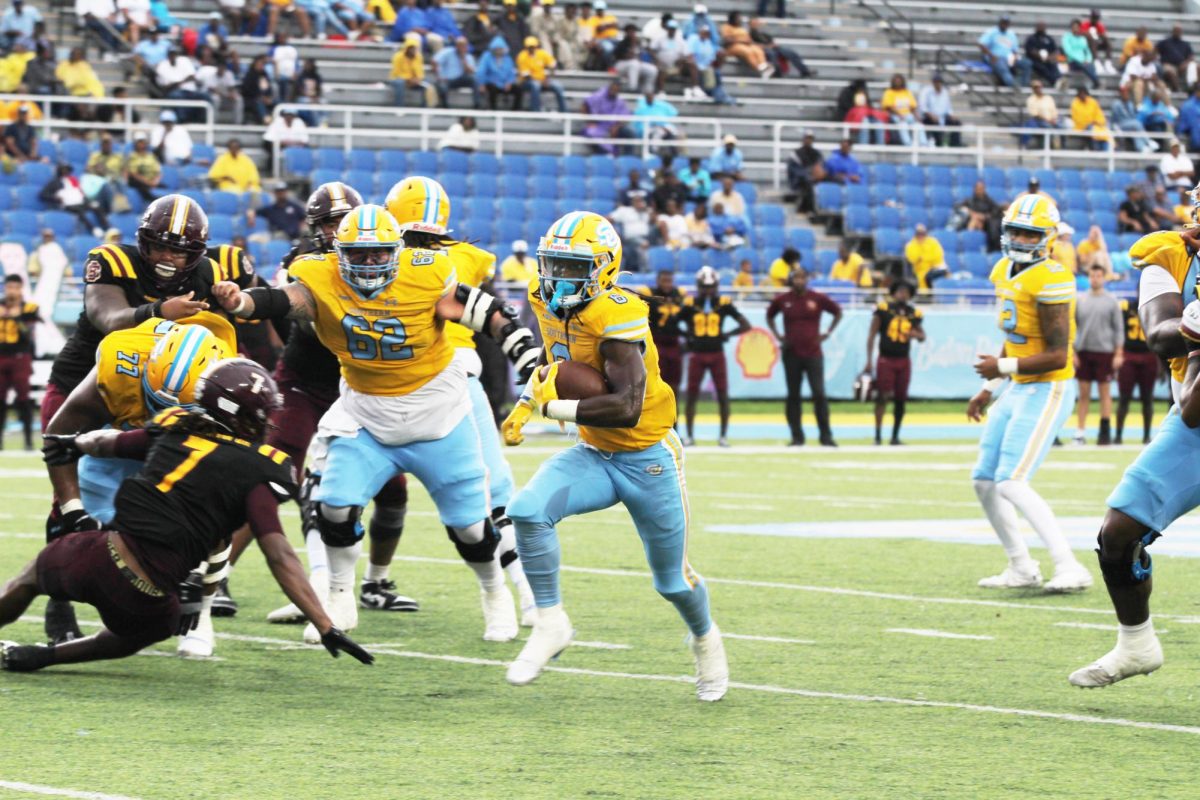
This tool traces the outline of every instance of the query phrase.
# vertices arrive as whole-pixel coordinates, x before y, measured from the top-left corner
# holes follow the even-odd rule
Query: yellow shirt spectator
[[[1190,203],[1175,205],[1173,210],[1177,220],[1177,224],[1185,225],[1194,223],[1192,213],[1193,209]]]
[[[13,53],[0,60],[0,92],[15,92],[21,83],[29,61],[35,57],[35,53],[27,52],[25,53]]]
[[[792,266],[781,258],[776,258],[769,267],[766,284],[777,287],[785,287],[789,285],[789,277],[792,271]]]
[[[1139,41],[1135,34],[1125,40],[1122,50],[1121,63],[1123,64],[1140,51],[1153,50],[1155,45],[1148,38]]]
[[[537,266],[535,260],[528,257],[521,259],[515,255],[511,255],[502,262],[500,267],[501,279],[506,282],[517,283],[526,286],[537,277]]]
[[[207,175],[219,190],[241,193],[260,190],[260,179],[258,170],[253,160],[239,150],[235,153],[231,152],[224,153],[215,160]]]
[[[895,89],[889,88],[884,92],[880,105],[882,109],[890,113],[902,116],[914,113],[917,107],[917,102],[912,92],[908,89]]]
[[[591,38],[596,40],[609,39],[613,39],[619,37],[619,24],[617,18],[611,14],[603,13],[605,14],[594,14],[584,22],[591,32]]]
[[[556,67],[556,60],[546,49],[538,48],[531,53],[528,47],[521,50],[516,59],[516,66],[521,77],[529,76],[533,81],[540,83],[546,80],[548,71]]]
[[[44,117],[40,106],[36,103],[15,100],[6,102],[0,102],[0,121],[7,122],[14,122],[17,118],[18,110],[21,105],[28,105],[28,121],[40,120]]]
[[[394,24],[396,17],[396,12],[389,0],[367,0],[365,5],[367,12],[371,14],[382,23],[389,26]]]
[[[422,55],[417,47],[407,46],[393,54],[392,65],[389,81],[397,79],[423,81],[425,74],[425,69]],[[412,54],[408,54],[411,48]]]
[[[905,257],[918,281],[919,289],[928,291],[930,287],[927,281],[927,275],[933,269],[944,266],[945,262],[944,251],[939,241],[930,235],[918,234],[905,246]]]
[[[1078,273],[1078,255],[1075,246],[1069,241],[1058,237],[1051,251],[1051,258],[1066,268],[1073,274]],[[1087,243],[1087,240],[1079,246]]]
[[[752,288],[754,285],[754,280],[752,272],[739,271],[735,276],[732,282],[733,287],[738,288]]]
[[[1106,118],[1101,107],[1094,97],[1087,95],[1081,96],[1077,95],[1072,102],[1070,111],[1073,127],[1077,131],[1093,130],[1093,139],[1099,141],[1110,141],[1111,137],[1108,131]]]
[[[78,61],[62,61],[56,69],[56,77],[64,86],[70,95],[80,97],[84,96],[97,97],[105,97],[104,88],[91,65],[81,57]]]
[[[835,261],[831,268],[830,279],[855,283],[861,287],[873,287],[873,280],[869,270],[863,268],[864,260],[861,255],[856,252],[851,252],[845,260],[839,259]]]

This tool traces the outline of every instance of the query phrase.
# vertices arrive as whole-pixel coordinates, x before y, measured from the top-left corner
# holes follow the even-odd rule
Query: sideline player
[[[444,251],[403,249],[398,225],[385,208],[369,204],[358,207],[343,219],[336,234],[334,256],[309,256],[292,263],[291,275],[297,280],[286,287],[242,291],[233,283],[222,283],[216,293],[224,307],[239,317],[265,319],[285,316],[314,323],[319,340],[339,357],[343,378],[343,393],[322,419],[320,436],[329,441],[325,471],[312,499],[319,504],[317,523],[326,546],[330,570],[330,613],[339,627],[350,628],[358,621],[352,590],[363,531],[359,521],[363,507],[388,479],[400,472],[411,472],[423,481],[453,542],[480,582],[486,641],[509,641],[520,632],[513,601],[495,556],[499,538],[489,516],[485,470],[470,405],[465,366],[444,334],[445,321],[462,321],[473,330],[486,331],[501,343],[522,379],[527,378],[537,357],[530,332],[516,324],[516,311],[484,291],[456,282],[452,261]]]
[[[683,374],[684,353],[681,344],[677,319],[687,295],[686,291],[676,286],[674,272],[668,269],[661,269],[656,274],[655,284],[651,287],[642,287],[636,291],[648,305],[651,335],[659,354],[659,363],[662,380],[671,388],[673,394],[678,400]]]
[[[269,375],[259,366],[242,358],[217,362],[204,373],[196,388],[196,410],[168,409],[146,429],[124,432],[109,430],[51,439],[63,454],[147,459],[143,469],[121,486],[116,502],[117,512],[109,530],[77,532],[55,539],[0,591],[0,627],[15,622],[39,593],[90,604],[98,609],[104,628],[94,635],[57,645],[25,646],[0,642],[0,669],[31,672],[52,665],[127,657],[194,624],[194,616],[182,613],[176,586],[232,530],[249,521],[276,581],[323,632],[322,642],[334,657],[342,651],[367,664],[374,658],[332,625],[308,583],[279,522],[277,503],[294,495],[295,487],[286,455],[261,444],[269,410],[280,402],[277,390]]]
[[[1200,249],[1200,237],[1195,227],[1179,232],[1160,231],[1140,238],[1129,251],[1133,265],[1141,270],[1139,285],[1139,315],[1148,345],[1155,354],[1169,360],[1173,395],[1176,401],[1156,435],[1127,470],[1107,501],[1108,509],[1098,536],[1098,561],[1119,622],[1117,644],[1110,652],[1068,676],[1071,683],[1083,687],[1104,686],[1138,674],[1148,674],[1163,665],[1163,654],[1150,617],[1149,600],[1152,590],[1152,560],[1146,549],[1173,521],[1200,505],[1200,432],[1197,428],[1195,378],[1197,345],[1194,340],[1200,340],[1200,307],[1195,303],[1198,275],[1196,257]],[[1192,192],[1193,212],[1200,206],[1199,187]]]
[[[896,446],[901,445],[899,434],[904,416],[912,370],[910,352],[912,340],[925,341],[922,312],[910,303],[915,289],[905,280],[895,280],[889,288],[890,300],[879,302],[871,320],[867,342],[867,361],[863,372],[874,375],[876,394],[874,409],[875,419],[875,445],[882,445],[882,425],[887,403],[893,401],[893,426],[890,444]],[[879,357],[877,362],[873,359],[877,339],[879,344]]]
[[[1149,444],[1154,412],[1154,389],[1158,378],[1160,363],[1158,356],[1149,349],[1136,306],[1128,300],[1120,300],[1120,306],[1124,323],[1125,337],[1123,346],[1124,358],[1117,375],[1118,391],[1118,403],[1115,444],[1122,445],[1125,423],[1136,387],[1141,402],[1143,429],[1143,444]]]
[[[1076,558],[1049,505],[1028,483],[1049,451],[1055,437],[1072,410],[1076,392],[1072,354],[1075,331],[1075,282],[1070,272],[1049,257],[1056,235],[1060,214],[1051,200],[1037,195],[1027,195],[1010,206],[1002,220],[1002,257],[990,275],[998,297],[999,325],[1006,338],[999,357],[981,354],[974,370],[986,381],[967,406],[967,417],[976,422],[988,416],[980,444],[980,454],[972,475],[975,491],[1008,557],[1008,565],[1000,574],[979,581],[983,588],[1035,588],[1043,585],[1039,564],[1032,559],[1018,526],[1017,510],[1027,519],[1049,550],[1056,571],[1043,588],[1048,592],[1082,591],[1093,584],[1090,573]],[[986,408],[1006,377],[1013,379],[992,407]]]
[[[719,447],[729,447],[727,439],[730,409],[726,358],[724,348],[727,341],[750,330],[750,323],[732,302],[731,298],[719,294],[720,277],[711,266],[704,266],[696,274],[697,296],[684,298],[683,305],[677,316],[677,323],[685,338],[688,355],[686,405],[686,446],[694,445],[694,423],[697,401],[703,379],[706,372],[711,375],[720,415]],[[727,332],[723,330],[725,321],[731,317],[739,324],[735,330]]]
[[[41,321],[39,305],[24,298],[24,281],[20,275],[10,274],[4,280],[3,306],[0,310],[0,449],[3,449],[4,437],[8,416],[8,396],[10,388],[14,395],[14,405],[23,430],[25,450],[32,450],[32,402],[30,398],[30,383],[34,351],[33,326]]]
[[[546,460],[508,508],[517,528],[519,551],[538,604],[538,618],[526,645],[507,671],[507,680],[516,686],[534,682],[547,663],[571,643],[575,632],[564,610],[559,587],[560,550],[556,526],[563,518],[623,504],[629,510],[644,546],[656,590],[677,608],[691,632],[689,641],[697,666],[697,697],[704,701],[719,701],[728,688],[728,666],[719,629],[710,617],[707,586],[687,561],[686,548],[689,525],[682,443],[672,427],[676,408],[672,392],[660,376],[646,305],[633,293],[616,286],[621,265],[622,243],[611,223],[595,213],[573,212],[556,221],[539,243],[539,280],[530,285],[528,299],[539,319],[545,345],[542,357],[552,365],[543,380],[537,372],[502,428],[506,444],[517,445],[523,441],[521,430],[536,407],[545,418],[577,424],[581,443]],[[559,360],[576,359],[602,372],[612,387],[612,393],[577,401],[558,399],[555,384]]]
[[[446,322],[445,334],[464,361],[472,412],[479,435],[484,463],[487,469],[492,522],[501,540],[496,556],[518,592],[522,626],[532,626],[536,613],[536,605],[518,557],[515,531],[506,511],[515,488],[512,470],[503,455],[494,414],[481,380],[483,364],[477,351],[473,330],[459,323]],[[449,238],[450,200],[441,184],[427,177],[413,176],[394,185],[386,197],[385,206],[397,221],[406,248],[444,250],[450,254],[458,282],[493,292],[492,282],[495,276],[495,255],[470,243]],[[391,555],[389,551],[387,560],[378,565],[373,557],[368,568],[368,577],[372,569],[386,577]]]

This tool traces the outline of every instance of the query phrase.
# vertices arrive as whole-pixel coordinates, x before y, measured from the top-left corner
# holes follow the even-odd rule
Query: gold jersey
[[[1178,233],[1169,231],[1161,231],[1141,237],[1130,249],[1129,254],[1134,268],[1140,269],[1152,265],[1161,267],[1168,272],[1178,285],[1185,305],[1197,297],[1196,293],[1188,288],[1196,286],[1197,278],[1195,259]],[[1182,383],[1186,374],[1187,360],[1184,356],[1169,359],[1172,377],[1175,381]]]
[[[447,247],[447,251],[450,255],[454,265],[457,281],[470,286],[478,287],[494,279],[496,268],[496,258],[493,253],[465,242],[455,242]],[[458,323],[447,322],[446,327],[446,334],[453,347],[475,349],[474,332],[469,328]]]
[[[425,385],[447,367],[455,351],[446,336],[444,323],[436,315],[436,305],[456,284],[455,269],[448,252],[407,248],[400,252],[398,270],[394,281],[368,298],[341,278],[336,253],[306,255],[291,263],[289,275],[308,289],[316,302],[315,329],[320,342],[338,358],[343,378],[352,389],[363,394],[385,396],[407,395]]]
[[[601,344],[608,339],[639,344],[642,348],[646,371],[646,386],[640,419],[635,427],[627,428],[607,428],[578,425],[581,441],[605,451],[622,452],[643,450],[661,441],[675,424],[676,404],[672,389],[661,379],[657,350],[651,336],[648,305],[633,292],[617,287],[598,296],[569,318],[569,324],[549,311],[542,299],[536,281],[530,284],[528,299],[538,320],[549,360],[573,359],[586,364],[604,373],[605,361],[601,351]]]
[[[1074,277],[1066,268],[1054,261],[1048,259],[1014,273],[1015,264],[1006,258],[1001,258],[993,269],[990,279],[994,284],[999,307],[999,326],[1005,334],[1005,351],[1007,356],[1019,358],[1045,352],[1046,346],[1037,306],[1048,304],[1069,304],[1070,325],[1066,366],[1048,373],[1011,376],[1016,383],[1028,383],[1067,380],[1074,377],[1074,343],[1076,332],[1075,314],[1076,288]]]

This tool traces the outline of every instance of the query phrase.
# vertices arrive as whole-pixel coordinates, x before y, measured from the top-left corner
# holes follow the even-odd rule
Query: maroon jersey
[[[773,320],[777,315],[782,314],[784,323],[784,336],[788,348],[794,356],[801,358],[816,358],[822,356],[820,333],[822,313],[836,314],[840,310],[840,306],[825,294],[808,289],[802,294],[791,290],[774,297],[767,310],[767,321]]]
[[[654,287],[643,287],[638,290],[638,294],[645,300],[649,307],[649,320],[652,338],[658,350],[677,350],[680,345],[677,319],[687,295],[677,287],[665,295],[658,295]]]

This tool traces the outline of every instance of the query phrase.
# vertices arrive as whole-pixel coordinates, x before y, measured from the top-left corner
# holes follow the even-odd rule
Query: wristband
[[[239,293],[239,303],[232,309],[230,313],[235,316],[240,316],[241,312],[245,309],[246,303],[246,296],[244,292]]]
[[[543,411],[543,416],[547,418],[562,421],[576,422],[577,409],[580,401],[576,400],[563,400],[559,399],[547,402]]]
[[[135,324],[139,324],[152,317],[161,317],[163,300],[159,299],[151,303],[147,303],[137,307],[135,310],[134,319]]]
[[[1187,354],[1187,358],[1190,359],[1200,357],[1200,349],[1194,349]]]
[[[64,502],[60,504],[60,512],[63,514],[67,514],[85,510],[81,499],[76,498]]]
[[[994,378],[983,382],[981,389],[990,393],[994,393],[1004,382],[1005,378]]]
[[[998,359],[998,369],[1001,375],[1005,376],[1018,374],[1018,358],[1014,357],[1006,357]]]

